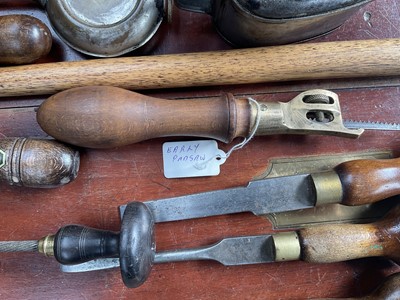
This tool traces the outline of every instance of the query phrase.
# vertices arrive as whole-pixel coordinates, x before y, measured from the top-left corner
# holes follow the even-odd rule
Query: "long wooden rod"
[[[391,76],[400,74],[400,39],[388,39],[384,40],[372,40],[314,43],[208,52],[196,53],[101,59],[72,62],[62,62],[0,68],[0,97],[48,94],[75,87],[90,85],[109,85],[132,89],[146,89],[254,83],[280,81],[381,76]]]

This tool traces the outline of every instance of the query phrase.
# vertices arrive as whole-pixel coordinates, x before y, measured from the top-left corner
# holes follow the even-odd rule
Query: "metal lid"
[[[336,10],[347,8],[353,6],[362,5],[373,0],[299,0],[232,0],[250,13],[264,18],[277,19],[283,19],[305,17],[327,13]]]
[[[62,39],[73,48],[86,54],[102,57],[118,56],[131,51],[141,46],[149,40],[154,34],[158,28],[163,18],[163,0],[155,0],[151,1],[141,0],[119,0],[107,1],[87,0],[83,1],[79,0],[53,0],[46,3],[47,12],[52,25]]]

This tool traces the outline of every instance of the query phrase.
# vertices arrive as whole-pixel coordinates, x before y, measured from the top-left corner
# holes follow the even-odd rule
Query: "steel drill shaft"
[[[28,240],[26,241],[4,241],[0,242],[0,252],[37,252],[38,250],[38,245],[39,241],[35,240]]]

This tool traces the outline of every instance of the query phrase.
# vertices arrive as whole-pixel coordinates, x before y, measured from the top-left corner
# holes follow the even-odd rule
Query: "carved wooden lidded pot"
[[[76,178],[79,168],[80,159],[79,152],[63,144],[53,140],[17,138],[4,138],[0,140],[0,181],[5,182],[11,185],[39,188],[51,188],[61,186],[70,182]]]
[[[212,17],[214,25],[222,37],[232,44],[239,47],[249,47],[284,44],[306,40],[328,33],[338,27],[343,23],[362,6],[373,0],[309,0],[305,1],[293,0],[250,0],[176,0],[176,4],[183,9],[210,14]]]

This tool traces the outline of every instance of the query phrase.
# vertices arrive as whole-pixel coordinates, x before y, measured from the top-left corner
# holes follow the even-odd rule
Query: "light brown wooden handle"
[[[4,138],[0,140],[0,181],[5,182],[11,185],[39,188],[54,188],[68,183],[76,178],[79,168],[80,157],[78,151],[53,140],[17,138]]]
[[[134,90],[143,89],[254,83],[281,81],[378,76],[400,75],[400,39],[382,40],[349,41],[318,43],[308,43],[292,45],[185,54],[180,54],[138,57],[126,57],[97,60],[39,64],[27,67],[9,67],[0,73],[0,97],[42,94],[52,94],[66,89],[91,85],[105,85],[122,87]]]
[[[377,222],[370,224],[343,224],[325,225],[307,228],[299,230],[299,238],[301,246],[302,256],[302,260],[309,262],[323,263],[343,261],[360,258],[377,256],[381,256],[389,258],[399,262],[400,260],[400,204],[390,211],[385,218]]]
[[[240,105],[249,105],[247,101],[236,100],[227,95],[220,98],[197,100],[168,100],[149,97],[119,88],[95,86],[70,89],[52,96],[43,103],[38,110],[37,115],[38,122],[44,131],[55,138],[68,143],[84,147],[97,148],[108,148],[126,145],[152,138],[167,136],[187,136],[208,137],[227,142],[241,134],[240,130],[248,130],[250,121],[247,121],[247,126],[236,126],[238,119],[242,119],[240,112],[246,116],[250,114],[250,109],[245,107],[241,110]]]
[[[0,17],[0,64],[24,64],[33,62],[48,54],[52,45],[52,38],[50,30],[39,20],[33,17],[26,15],[8,15]]]
[[[359,205],[371,203],[393,196],[400,194],[400,158],[394,159],[362,160],[356,160],[342,163],[335,168],[336,173],[338,174],[342,185],[343,192],[342,199],[342,203],[346,205]]]

